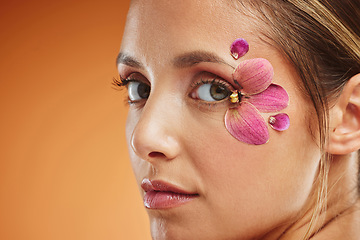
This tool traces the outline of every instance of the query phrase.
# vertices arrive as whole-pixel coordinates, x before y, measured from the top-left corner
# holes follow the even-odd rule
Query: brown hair
[[[329,130],[328,121],[328,111],[349,79],[360,72],[360,1],[356,0],[274,0],[238,1],[236,3],[256,11],[256,17],[261,19],[268,27],[261,29],[265,41],[270,40],[272,45],[282,52],[295,68],[302,80],[301,86],[304,94],[310,98],[317,116],[316,138],[320,140],[320,147],[322,154],[317,184],[317,202],[308,231],[304,239],[311,238],[312,228],[321,212],[326,209],[327,179],[331,157],[323,150]],[[360,182],[357,187],[360,193]]]

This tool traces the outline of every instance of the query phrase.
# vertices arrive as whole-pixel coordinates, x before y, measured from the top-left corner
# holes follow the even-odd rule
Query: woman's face
[[[135,102],[130,105],[126,133],[132,166],[150,219],[152,235],[156,239],[248,239],[265,235],[270,232],[285,228],[296,218],[309,199],[317,169],[319,158],[319,150],[309,131],[309,122],[312,108],[298,90],[299,80],[293,69],[273,47],[260,40],[261,33],[257,30],[266,27],[236,10],[231,1],[197,0],[138,0],[132,2],[127,20],[118,67],[120,75],[131,80],[130,95]],[[290,98],[289,106],[282,111],[289,115],[291,123],[289,130],[278,132],[269,128],[270,139],[268,143],[256,146],[237,141],[225,128],[224,117],[230,101],[204,101],[205,97],[214,97],[208,92],[199,94],[199,87],[216,79],[225,85],[231,83],[233,68],[242,61],[254,58],[265,58],[271,62],[275,72],[273,83],[280,85],[287,91]],[[230,45],[237,38],[245,38],[250,46],[249,52],[237,62],[230,54]],[[271,114],[261,114],[266,120]]]

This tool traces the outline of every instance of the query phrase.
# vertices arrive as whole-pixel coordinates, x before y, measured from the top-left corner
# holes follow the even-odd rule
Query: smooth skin
[[[200,0],[136,0],[131,3],[123,39],[118,67],[121,76],[149,85],[151,89],[150,96],[130,104],[126,132],[132,166],[139,186],[144,178],[164,181],[190,192],[195,192],[199,195],[196,199],[178,207],[160,210],[148,209],[153,239],[280,239],[299,239],[306,231],[315,197],[313,193],[320,159],[319,144],[309,130],[309,125],[314,124],[314,111],[310,102],[299,90],[299,78],[292,67],[272,45],[260,40],[261,23],[240,13],[230,1]],[[289,93],[290,105],[284,110],[291,118],[290,128],[284,132],[276,132],[269,127],[270,140],[267,144],[256,146],[239,142],[228,133],[224,125],[224,115],[230,104],[228,99],[216,102],[207,102],[192,97],[202,82],[214,79],[227,83],[231,80],[234,67],[241,61],[254,58],[266,58],[273,65],[275,73],[273,83],[281,85]],[[330,181],[337,182],[336,189],[351,185],[348,190],[355,186],[355,155],[348,154],[360,147],[355,145],[343,152],[343,142],[337,138],[339,144],[329,145],[332,152],[342,151],[330,176]],[[347,96],[334,109],[332,124],[334,130],[344,122],[342,115],[348,114],[357,124],[360,118],[354,117],[354,111],[349,113],[347,106],[359,83],[358,77],[346,92]],[[239,37],[246,39],[251,47],[249,53],[237,61],[232,58],[229,49],[232,42]],[[342,199],[354,201],[354,197],[347,192]],[[342,205],[335,210],[333,215],[349,207]],[[358,109],[360,103],[352,103],[353,109]],[[358,130],[359,124],[346,133]],[[266,120],[272,114],[261,114]],[[344,176],[341,181],[337,181],[339,173]],[[340,135],[345,131],[332,131]],[[145,192],[140,188],[142,198]]]

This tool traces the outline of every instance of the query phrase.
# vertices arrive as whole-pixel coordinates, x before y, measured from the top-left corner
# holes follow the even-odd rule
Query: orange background
[[[124,134],[124,127],[127,108],[124,103],[124,94],[112,89],[111,80],[116,74],[115,59],[119,49],[129,0],[81,0],[73,1],[23,0],[5,1],[0,3],[0,137],[0,239],[9,240],[24,239],[28,240],[101,239],[150,239],[148,221],[129,163]]]

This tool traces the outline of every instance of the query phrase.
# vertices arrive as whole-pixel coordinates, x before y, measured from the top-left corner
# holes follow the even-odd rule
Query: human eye
[[[230,88],[230,85],[224,81],[216,78],[212,78],[214,79],[202,80],[198,83],[196,83],[194,90],[190,93],[190,97],[194,99],[203,101],[208,102],[214,102],[221,101],[228,98],[231,94],[232,93],[229,88]]]
[[[120,76],[120,81],[115,79],[114,80],[113,84],[116,86],[121,88],[126,87],[128,94],[128,101],[130,104],[135,103],[142,102],[140,101],[145,100],[149,97],[151,88],[149,84],[146,81],[145,77],[144,77],[140,74],[135,73],[137,74],[132,74],[125,78],[124,78]]]
[[[127,85],[128,91],[129,100],[132,102],[136,102],[148,98],[150,94],[150,87],[149,85],[139,81],[135,80],[131,80]]]

